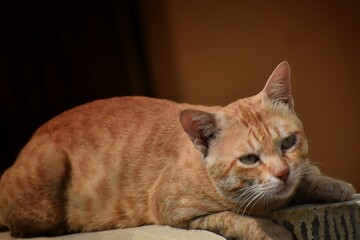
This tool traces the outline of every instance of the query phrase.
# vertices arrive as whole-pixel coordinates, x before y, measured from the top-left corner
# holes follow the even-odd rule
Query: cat
[[[325,176],[308,159],[308,144],[302,125],[295,112],[290,83],[290,68],[288,62],[281,62],[270,76],[263,90],[257,95],[236,101],[224,107],[216,106],[210,107],[176,103],[171,101],[141,97],[122,97],[99,100],[68,110],[41,126],[22,150],[14,164],[2,175],[0,185],[0,224],[10,229],[12,237],[47,236],[78,232],[87,232],[154,224],[167,225],[180,228],[209,230],[227,238],[244,239],[292,239],[291,234],[283,227],[276,224],[267,218],[272,211],[288,205],[294,201],[301,203],[314,201],[333,202],[349,200],[356,191],[351,184]]]

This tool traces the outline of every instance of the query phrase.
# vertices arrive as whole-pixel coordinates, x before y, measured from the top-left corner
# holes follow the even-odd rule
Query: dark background
[[[52,117],[69,108],[95,99],[126,95],[152,95],[149,76],[145,60],[145,56],[141,25],[139,21],[138,2],[133,0],[121,1],[73,1],[69,3],[61,1],[27,1],[19,2],[10,0],[1,3],[0,78],[0,104],[1,120],[0,127],[2,138],[0,157],[1,171],[8,167],[14,160],[17,154],[36,129],[43,123]]]

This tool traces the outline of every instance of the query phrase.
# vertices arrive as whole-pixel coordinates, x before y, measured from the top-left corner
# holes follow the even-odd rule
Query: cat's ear
[[[294,106],[294,101],[291,92],[290,71],[290,67],[288,63],[285,61],[278,65],[269,78],[262,92],[263,92],[265,97],[272,101],[277,103],[279,102],[283,103],[287,105],[292,109]]]
[[[185,109],[180,114],[180,121],[183,128],[196,148],[206,156],[209,146],[210,141],[214,138],[219,129],[216,122],[216,118],[214,114],[203,111],[191,109]]]

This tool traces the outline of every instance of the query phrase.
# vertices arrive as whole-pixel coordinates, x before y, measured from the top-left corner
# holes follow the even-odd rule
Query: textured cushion
[[[340,203],[324,204],[301,205],[287,208],[277,211],[273,213],[273,220],[278,223],[285,226],[298,240],[313,239],[334,239],[338,240],[345,239],[360,239],[360,194],[356,194],[350,201]],[[147,226],[90,233],[82,233],[50,238],[52,240],[103,240],[117,239],[126,240],[211,240],[225,240],[225,238],[210,232],[201,230],[187,230],[174,228],[166,226],[157,226]],[[0,233],[0,240],[8,240],[12,239],[8,232]],[[48,238],[35,238],[33,239],[43,240]]]

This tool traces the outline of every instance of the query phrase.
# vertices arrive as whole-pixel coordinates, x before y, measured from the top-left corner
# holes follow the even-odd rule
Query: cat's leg
[[[238,240],[247,239],[268,240],[272,239],[281,240],[288,240],[293,239],[291,233],[281,226],[275,223],[270,220],[262,218],[257,218],[239,215],[233,212],[227,211],[217,213],[194,219],[190,224],[190,229],[199,229],[208,230],[219,234],[223,236],[228,239],[234,239]]]
[[[336,179],[326,176],[322,175],[320,171],[317,167],[313,166],[309,166],[306,170],[306,172],[297,192],[294,197],[295,201],[299,203],[307,203],[316,201],[327,202],[338,202],[343,201],[350,200],[353,195],[356,192],[354,187],[349,183]]]
[[[60,150],[50,144],[39,145],[30,143],[19,156],[16,163],[9,169],[4,174],[1,178],[0,189],[0,219],[10,230],[12,237],[29,237],[41,235],[58,235],[63,233],[65,229],[65,187],[70,171],[70,164],[65,154]]]

